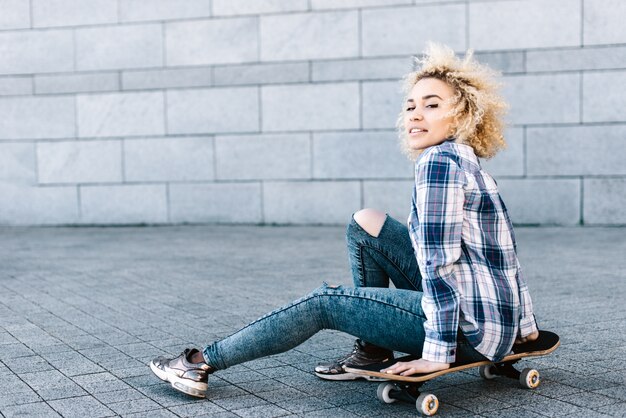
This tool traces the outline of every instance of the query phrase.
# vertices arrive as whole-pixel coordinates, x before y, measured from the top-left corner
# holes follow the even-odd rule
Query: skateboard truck
[[[381,402],[388,403],[392,403],[398,400],[415,404],[418,411],[427,416],[433,415],[437,412],[439,405],[438,399],[434,394],[428,393],[422,393],[418,390],[424,382],[417,383],[395,382],[381,382],[377,389],[377,397]]]

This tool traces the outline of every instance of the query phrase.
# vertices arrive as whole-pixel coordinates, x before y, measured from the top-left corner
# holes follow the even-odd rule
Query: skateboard
[[[439,401],[434,394],[420,391],[420,387],[425,383],[440,376],[472,368],[478,367],[482,378],[490,380],[498,376],[502,376],[518,380],[522,387],[532,389],[538,387],[541,381],[539,372],[535,369],[528,368],[518,371],[513,365],[523,358],[548,355],[559,347],[560,341],[558,334],[547,331],[539,331],[539,337],[534,341],[514,345],[512,352],[500,361],[495,363],[488,361],[484,361],[461,364],[453,363],[449,369],[431,373],[405,376],[383,373],[379,371],[400,361],[410,361],[419,358],[415,356],[407,356],[382,363],[359,367],[343,367],[348,372],[388,380],[379,384],[376,396],[381,402],[392,403],[398,400],[416,404],[417,411],[424,415],[429,416],[435,415],[439,407]]]

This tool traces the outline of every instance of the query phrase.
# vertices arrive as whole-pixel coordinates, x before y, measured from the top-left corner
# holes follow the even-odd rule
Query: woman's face
[[[436,78],[425,78],[418,81],[413,87],[408,96],[404,112],[404,125],[407,142],[410,149],[416,151],[420,151],[443,142],[451,133],[453,117],[446,116],[451,109],[451,101],[455,91],[446,83]]]

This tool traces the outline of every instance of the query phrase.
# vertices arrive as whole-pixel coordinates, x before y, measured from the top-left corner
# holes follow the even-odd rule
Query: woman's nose
[[[413,112],[410,117],[410,120],[414,121],[418,121],[423,119],[422,115],[418,112]]]

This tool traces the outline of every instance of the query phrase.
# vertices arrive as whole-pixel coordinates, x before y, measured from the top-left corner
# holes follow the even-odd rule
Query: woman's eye
[[[406,109],[406,111],[410,111],[414,109],[414,107],[410,107]]]
[[[431,104],[429,105],[425,106],[428,108],[438,108],[438,104]]]

